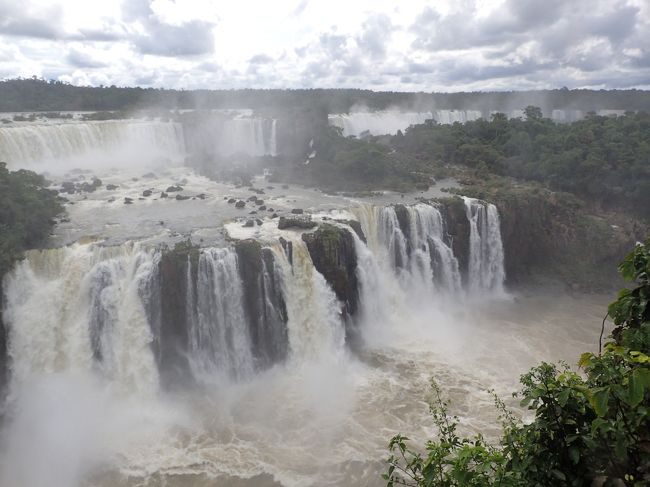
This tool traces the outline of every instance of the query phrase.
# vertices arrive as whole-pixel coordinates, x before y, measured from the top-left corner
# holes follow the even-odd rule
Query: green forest
[[[332,187],[351,186],[367,189],[385,188],[403,190],[427,185],[434,175],[463,176],[468,173],[457,169],[469,170],[475,183],[480,178],[486,182],[490,175],[537,183],[554,191],[569,193],[602,210],[618,209],[636,214],[646,219],[650,217],[650,116],[647,112],[632,113],[618,117],[589,115],[583,120],[568,124],[560,124],[543,117],[538,107],[526,107],[527,117],[510,119],[497,112],[490,120],[479,120],[462,124],[444,125],[433,122],[412,126],[392,137],[344,138],[338,129],[331,127],[324,128],[316,140],[316,160],[303,168],[301,161],[290,176],[303,178],[314,183]]]
[[[606,108],[628,110],[650,110],[650,93],[642,90],[570,90],[565,88],[553,90],[523,91],[440,93],[410,92],[379,92],[357,89],[251,89],[229,90],[177,90],[152,88],[108,86],[92,87],[76,86],[62,82],[34,77],[11,79],[0,81],[0,111],[62,111],[128,110],[160,108],[243,108],[283,110],[290,110],[302,107],[320,107],[330,113],[341,113],[350,111],[354,107],[365,107],[372,110],[379,110],[398,107],[403,109],[418,110],[448,109],[497,110],[506,111],[518,109],[530,104],[541,107],[546,112],[555,109],[579,109],[585,111]]]
[[[391,147],[418,160],[461,165],[501,175],[540,182],[555,190],[569,192],[601,205],[605,208],[621,207],[647,214],[650,204],[650,115],[644,112],[618,117],[589,115],[583,120],[569,124],[559,124],[542,117],[539,107],[528,106],[525,119],[508,119],[502,114],[494,114],[491,120],[479,120],[465,124],[443,125],[432,123],[410,127],[404,134],[399,134],[391,140]]]
[[[14,262],[19,259],[24,250],[38,247],[47,239],[54,223],[54,218],[63,211],[57,192],[47,189],[48,183],[44,177],[28,170],[9,171],[4,163],[0,161],[0,278],[13,267]]]

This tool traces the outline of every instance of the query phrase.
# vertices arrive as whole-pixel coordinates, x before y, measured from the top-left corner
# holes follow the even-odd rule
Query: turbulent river
[[[0,154],[14,154],[20,166],[51,170],[54,187],[64,190],[63,181],[89,182],[95,176],[102,180],[96,191],[67,194],[67,217],[56,226],[48,249],[31,251],[4,280],[3,319],[9,335],[10,375],[0,455],[0,484],[20,487],[233,486],[381,485],[387,441],[399,431],[420,442],[433,434],[427,406],[430,378],[435,378],[452,401],[452,412],[461,418],[463,433],[481,432],[493,440],[499,432],[489,388],[508,401],[521,373],[542,359],[574,362],[580,352],[596,347],[606,298],[506,289],[498,207],[465,197],[454,208],[433,202],[444,182],[425,193],[403,195],[386,193],[363,199],[255,180],[254,189],[209,181],[181,165],[187,139],[174,123],[133,121],[107,127],[98,122],[9,127],[0,130]],[[237,122],[241,146],[256,146],[255,153],[276,153],[274,122]],[[274,214],[290,218],[297,207],[309,214],[319,229],[280,228]],[[188,238],[196,245],[183,251],[169,249]],[[24,140],[40,130],[39,145]],[[161,194],[178,184],[183,190]]]

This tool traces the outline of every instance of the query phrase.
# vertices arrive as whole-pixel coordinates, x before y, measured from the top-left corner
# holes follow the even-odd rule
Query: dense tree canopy
[[[433,93],[382,92],[354,89],[299,89],[293,90],[267,89],[213,90],[173,90],[133,87],[80,87],[57,81],[34,78],[0,80],[0,111],[101,110],[128,110],[142,108],[244,108],[286,110],[297,107],[323,105],[329,113],[347,112],[354,108],[364,107],[373,110],[381,110],[396,107],[409,110],[466,109],[487,111],[494,110],[508,111],[518,109],[530,104],[541,107],[546,114],[555,109],[577,109],[585,111],[603,109],[650,110],[650,92],[638,90],[571,90],[567,89],[509,92]]]
[[[9,270],[21,255],[24,250],[38,246],[49,236],[53,223],[53,218],[62,211],[55,192],[45,188],[46,182],[43,177],[27,170],[9,171],[4,163],[0,162],[0,278]]]
[[[392,145],[398,150],[419,159],[484,168],[493,173],[542,182],[553,189],[573,193],[607,207],[614,206],[635,209],[648,216],[650,209],[650,115],[644,112],[618,117],[589,116],[584,120],[568,124],[558,124],[542,117],[539,108],[527,107],[527,119],[508,119],[502,114],[494,114],[491,120],[479,120],[465,124],[439,125],[433,122],[410,127],[403,135],[399,134],[392,139]]]

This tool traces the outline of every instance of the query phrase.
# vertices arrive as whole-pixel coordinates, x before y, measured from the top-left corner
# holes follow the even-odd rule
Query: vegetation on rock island
[[[28,170],[9,171],[4,163],[0,162],[0,278],[13,267],[14,262],[20,258],[24,250],[37,247],[43,243],[49,235],[54,223],[53,218],[63,211],[58,199],[57,193],[45,188],[48,184],[44,177]]]
[[[616,326],[610,340],[598,353],[584,353],[578,362],[581,372],[573,371],[565,364],[542,363],[521,377],[522,389],[513,396],[520,398],[520,405],[533,415],[532,422],[522,422],[495,396],[496,405],[500,412],[503,433],[498,445],[492,445],[480,435],[467,439],[458,433],[459,419],[449,413],[448,406],[438,385],[432,381],[433,395],[430,410],[438,435],[423,446],[413,447],[406,436],[396,435],[389,443],[390,455],[384,477],[389,487],[400,485],[423,487],[468,486],[539,487],[558,486],[621,485],[637,487],[650,486],[650,238],[636,247],[619,266],[622,277],[634,285],[622,291],[608,309],[608,316]]]
[[[391,145],[397,150],[418,159],[475,168],[487,173],[510,176],[523,180],[537,181],[554,190],[572,193],[605,209],[621,208],[650,219],[650,114],[642,112],[616,117],[589,115],[583,120],[568,124],[557,123],[542,117],[540,108],[530,106],[525,109],[526,118],[509,119],[503,114],[495,113],[489,121],[482,119],[464,124],[440,125],[434,122],[413,126],[391,139]]]

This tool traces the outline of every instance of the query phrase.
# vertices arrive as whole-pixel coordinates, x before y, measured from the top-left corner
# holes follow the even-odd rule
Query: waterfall
[[[183,253],[146,250],[133,242],[110,248],[92,244],[31,252],[6,276],[4,320],[9,331],[13,387],[35,374],[93,371],[98,377],[123,391],[154,392],[163,386],[190,378],[201,385],[243,380],[286,359],[298,362],[340,357],[346,346],[346,326],[359,327],[356,311],[346,315],[340,289],[335,286],[336,274],[320,273],[314,265],[310,250],[299,232],[284,231],[282,245],[278,240],[265,247],[253,240],[240,241],[227,248],[204,248]],[[389,315],[397,323],[406,303],[412,308],[431,301],[443,306],[446,297],[503,293],[504,258],[497,207],[471,198],[464,198],[465,213],[460,213],[467,237],[456,231],[456,238],[467,238],[463,245],[452,247],[443,206],[425,203],[380,207],[367,205],[354,209],[368,243],[364,243],[354,231],[354,267],[358,283],[343,292],[358,293],[360,314],[365,322],[378,321]],[[453,249],[469,249],[467,256],[458,256]],[[466,290],[460,283],[466,265]]]
[[[298,237],[292,240],[292,263],[288,258],[283,247],[278,244],[272,249],[283,274],[282,282],[287,307],[290,359],[294,361],[315,361],[334,358],[340,355],[344,348],[345,338],[345,331],[340,313],[340,305],[333,291],[328,285],[323,276],[315,270],[305,243]]]
[[[438,208],[428,204],[421,203],[412,206],[360,207],[355,210],[368,241],[368,246],[376,253],[383,254],[401,280],[403,284],[426,294],[436,292],[459,292],[462,287],[458,260],[454,255],[452,250],[445,242],[444,220]],[[399,208],[405,220],[401,224],[396,209]]]
[[[409,213],[412,256],[411,254],[411,272],[418,275],[427,285],[435,283],[443,290],[457,292],[461,290],[461,281],[458,262],[451,249],[444,242],[444,227],[442,215],[438,209],[431,205],[421,203],[407,208]]]
[[[278,155],[277,150],[277,120],[273,119],[271,123],[270,139],[268,143],[269,150],[268,154],[274,157]]]
[[[355,244],[355,249],[357,256],[357,272],[360,288],[360,317],[364,327],[377,327],[379,323],[385,322],[393,314],[393,310],[402,298],[400,287],[391,274],[392,269],[386,269],[382,266],[375,253],[358,237],[356,233],[352,232]]]
[[[490,291],[498,294],[503,292],[503,283],[505,278],[503,245],[501,240],[499,215],[496,206],[482,202],[473,198],[463,197],[465,204],[467,217],[470,223],[470,247],[468,273],[469,286],[474,291]]]
[[[113,121],[69,122],[50,124],[29,123],[5,127],[0,127],[0,160],[8,163],[9,167],[23,167],[33,169],[66,170],[80,165],[91,169],[100,164],[108,164],[112,166],[129,165],[135,162],[141,165],[159,157],[179,159],[185,154],[183,129],[181,124],[155,121],[117,120]]]
[[[243,288],[237,264],[237,255],[231,248],[223,249],[204,249],[199,256],[197,276],[196,281],[191,277],[192,267],[188,261],[189,283],[196,282],[196,290],[192,284],[187,287],[187,310],[189,310],[188,325],[190,338],[189,355],[194,375],[199,381],[206,382],[214,380],[216,376],[239,379],[250,377],[253,371],[253,360],[250,337],[243,306]]]
[[[408,259],[407,240],[402,231],[394,208],[390,206],[381,209],[379,219],[380,226],[378,230],[378,240],[387,250],[389,259],[395,269],[401,269],[406,267],[408,263]]]
[[[10,356],[13,364],[11,390],[36,374],[68,371],[82,373],[95,369],[107,381],[119,389],[145,394],[157,391],[158,379],[156,366],[150,347],[153,338],[140,295],[141,286],[155,270],[155,254],[138,249],[138,245],[127,244],[114,248],[104,248],[94,245],[77,245],[59,249],[28,252],[26,258],[7,276],[4,288],[6,295],[4,318],[10,337]]]

